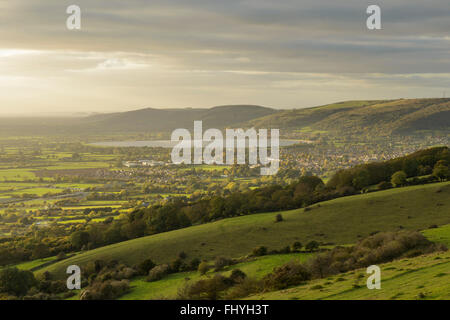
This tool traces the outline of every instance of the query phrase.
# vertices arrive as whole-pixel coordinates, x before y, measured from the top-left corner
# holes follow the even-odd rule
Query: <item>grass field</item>
[[[394,189],[367,194],[336,199],[313,206],[311,210],[306,211],[302,209],[282,212],[284,221],[275,224],[276,212],[238,217],[136,239],[92,250],[55,264],[43,269],[63,277],[66,265],[75,264],[81,266],[95,259],[109,260],[116,259],[132,265],[147,258],[152,258],[157,264],[173,261],[182,250],[190,257],[210,260],[217,256],[223,256],[235,258],[249,254],[254,247],[263,245],[271,249],[280,249],[297,241],[304,243],[314,240],[327,244],[349,244],[376,231],[394,231],[402,228],[416,230],[428,229],[431,224],[445,225],[450,223],[448,208],[450,204],[450,182]]]
[[[437,228],[429,229],[422,232],[428,239],[434,242],[439,243],[445,244],[449,249],[450,247],[450,224]]]
[[[330,277],[326,279],[314,280],[304,285],[284,290],[261,294],[249,297],[249,299],[280,300],[315,300],[319,299],[348,300],[356,300],[361,299],[365,300],[386,299],[412,300],[421,299],[450,299],[450,252],[436,253],[430,255],[396,261],[381,265],[381,290],[369,290],[366,285],[367,274],[365,269],[358,270]]]
[[[56,257],[50,257],[48,258],[35,260],[26,262],[25,262],[14,266],[17,267],[18,269],[25,270],[29,270],[37,268],[40,266],[50,262],[56,260]]]

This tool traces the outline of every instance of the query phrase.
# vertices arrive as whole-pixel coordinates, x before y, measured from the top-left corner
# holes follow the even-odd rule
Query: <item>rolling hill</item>
[[[242,122],[246,122],[258,118],[275,113],[274,109],[259,106],[247,105],[233,105],[231,106],[220,106],[207,109],[157,109],[149,108],[127,112],[97,115],[86,118],[81,126],[89,130],[95,128],[100,131],[105,131],[113,129],[119,131],[127,130],[134,131],[168,132],[178,128],[183,128],[192,129],[194,121],[203,121],[203,128],[221,128],[235,126]]]
[[[337,275],[324,279],[314,280],[304,285],[283,290],[259,294],[248,297],[248,299],[257,300],[377,300],[420,300],[424,299],[437,300],[450,298],[450,288],[448,284],[450,280],[450,251],[435,253],[414,258],[400,260],[380,265],[381,271],[381,290],[368,290],[365,282],[367,278],[366,269],[361,269]]]
[[[152,132],[170,132],[178,128],[184,128],[192,130],[194,121],[203,121],[203,129],[214,128],[239,127],[240,123],[272,114],[278,111],[273,109],[254,105],[231,105],[229,106],[219,106],[208,109],[193,108],[177,109],[162,109],[148,108],[125,112],[116,113],[98,114],[85,117],[57,118],[34,118],[30,117],[24,118],[0,118],[0,134],[7,135],[68,134],[106,134]]]
[[[336,134],[376,134],[380,135],[401,134],[410,134],[420,130],[450,130],[450,99],[401,99],[386,101],[349,101],[312,108],[281,111],[271,115],[249,121],[246,126],[293,129],[301,130],[303,129],[325,131]]]
[[[250,215],[222,220],[210,223],[136,239],[115,244],[81,253],[71,258],[56,263],[38,271],[38,273],[48,271],[64,277],[66,266],[74,264],[82,266],[89,262],[97,259],[108,260],[118,260],[132,265],[149,258],[160,264],[175,260],[180,252],[184,251],[189,259],[196,258],[209,260],[217,256],[236,257],[247,255],[253,248],[263,245],[271,249],[280,249],[297,241],[304,243],[314,240],[327,244],[350,244],[377,231],[394,231],[402,228],[414,230],[427,229],[431,224],[441,225],[450,224],[448,209],[450,204],[450,182],[393,189],[366,194],[340,198],[314,205],[308,210],[300,209],[282,212],[284,221],[275,224],[275,217],[279,212]]]
[[[194,120],[202,120],[204,128],[239,128],[243,127],[268,128],[278,128],[284,130],[317,131],[343,135],[352,134],[388,135],[393,134],[409,135],[424,130],[450,132],[450,99],[401,99],[399,100],[350,101],[310,108],[286,110],[277,110],[265,107],[252,105],[238,105],[220,106],[207,109],[194,108],[166,109],[147,108],[138,110],[118,113],[99,114],[86,117],[72,118],[8,118],[0,119],[0,134],[20,135],[55,134],[94,134],[156,132],[170,132],[177,128],[186,128],[192,130]]]

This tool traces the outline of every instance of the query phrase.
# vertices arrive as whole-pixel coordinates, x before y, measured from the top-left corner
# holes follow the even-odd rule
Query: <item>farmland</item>
[[[279,249],[296,241],[304,243],[313,240],[326,244],[349,244],[376,231],[393,231],[401,229],[428,229],[431,224],[444,225],[450,223],[450,218],[447,208],[450,204],[450,182],[420,186],[416,186],[336,199],[313,206],[307,211],[303,209],[281,212],[284,222],[274,223],[277,212],[252,215],[222,220],[217,222],[187,228],[128,241],[96,249],[50,266],[46,270],[62,275],[67,264],[83,265],[94,259],[110,260],[116,259],[132,265],[148,257],[159,263],[166,263],[176,258],[180,251],[184,251],[189,256],[209,260],[217,256],[238,257],[248,254],[254,248],[260,245],[273,249]],[[240,245],[229,246],[231,241]],[[443,204],[438,207],[436,203]]]

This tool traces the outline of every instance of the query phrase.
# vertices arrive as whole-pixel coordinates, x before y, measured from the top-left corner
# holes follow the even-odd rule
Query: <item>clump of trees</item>
[[[448,147],[438,147],[419,151],[407,156],[398,158],[383,162],[379,162],[360,165],[353,168],[342,170],[336,173],[327,183],[327,187],[338,189],[349,188],[356,190],[362,190],[370,186],[379,184],[383,182],[391,181],[393,185],[405,185],[408,178],[430,175],[432,175],[433,179],[424,179],[423,181],[417,180],[416,183],[427,183],[437,179],[443,180],[449,178],[448,165],[450,162],[450,153]]]
[[[207,279],[203,279],[196,282],[189,283],[183,287],[180,288],[177,295],[177,299],[188,300],[216,300],[225,297],[226,290],[238,284],[243,282],[247,277],[245,273],[238,269],[232,270],[232,274],[228,277],[218,274],[211,278]]]

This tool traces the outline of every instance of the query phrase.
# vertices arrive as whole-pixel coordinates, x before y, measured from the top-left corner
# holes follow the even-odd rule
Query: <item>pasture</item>
[[[428,229],[431,224],[445,225],[450,223],[448,208],[450,204],[450,182],[421,186],[408,187],[336,199],[311,206],[310,210],[300,209],[281,212],[284,221],[276,223],[275,218],[280,212],[257,214],[221,220],[215,222],[131,240],[88,251],[67,260],[55,264],[44,269],[62,276],[67,265],[72,264],[83,265],[95,259],[110,260],[115,259],[133,265],[149,257],[159,264],[173,261],[183,250],[189,257],[210,260],[217,256],[235,258],[247,255],[253,248],[263,245],[271,249],[280,249],[297,241],[304,243],[315,240],[325,245],[332,245],[353,243],[375,232],[386,231],[394,231],[402,229],[419,230]]]

